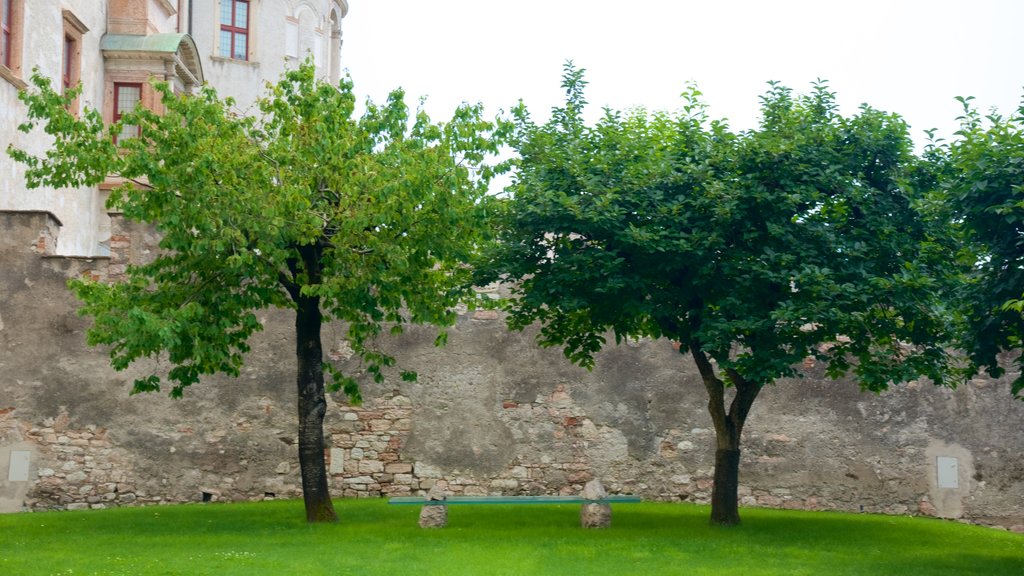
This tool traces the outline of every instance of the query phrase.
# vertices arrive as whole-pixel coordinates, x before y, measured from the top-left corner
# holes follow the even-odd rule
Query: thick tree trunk
[[[698,346],[692,344],[690,348],[709,396],[708,408],[716,431],[716,452],[710,524],[721,526],[734,526],[740,524],[738,502],[740,443],[743,427],[750,409],[760,389],[759,385],[747,381],[734,371],[729,371],[727,376],[737,391],[727,412],[725,405],[725,384],[716,374],[708,358]]]
[[[718,448],[716,452],[714,474],[714,481],[711,501],[712,507],[710,521],[712,525],[731,526],[741,523],[738,508],[738,479],[740,456],[740,449],[724,449]]]
[[[321,339],[321,316],[318,298],[300,296],[296,302],[296,339],[298,402],[298,435],[300,468],[307,522],[337,522],[337,516],[332,505],[327,479],[323,425],[326,408],[323,367],[323,353]]]

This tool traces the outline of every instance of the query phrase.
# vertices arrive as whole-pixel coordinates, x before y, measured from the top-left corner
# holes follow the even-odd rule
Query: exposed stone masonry
[[[331,447],[329,468],[334,486],[332,491],[344,497],[358,497],[406,495],[423,487],[429,490],[429,481],[422,483],[413,474],[414,463],[402,460],[401,451],[403,440],[411,428],[412,407],[408,398],[395,393],[389,397],[371,400],[364,407],[341,406],[340,419],[336,418],[325,426],[329,434]]]
[[[140,502],[135,486],[129,482],[131,463],[130,456],[124,451],[113,446],[107,435],[107,430],[91,425],[83,429],[71,428],[69,415],[65,410],[55,418],[47,418],[41,426],[22,429],[24,437],[39,446],[40,458],[47,465],[37,469],[38,479],[25,502],[27,509],[65,508],[69,510],[129,505]]]

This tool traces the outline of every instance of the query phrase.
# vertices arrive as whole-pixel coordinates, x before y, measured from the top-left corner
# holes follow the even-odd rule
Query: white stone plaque
[[[27,451],[19,451],[15,450],[10,452],[10,460],[8,481],[17,482],[25,482],[29,480],[29,475],[31,452]]]
[[[948,457],[940,456],[936,458],[938,487],[940,488],[955,489],[959,488],[958,469],[958,459],[954,457]]]
[[[344,473],[344,449],[331,447],[330,452],[330,457],[329,474],[340,474]]]

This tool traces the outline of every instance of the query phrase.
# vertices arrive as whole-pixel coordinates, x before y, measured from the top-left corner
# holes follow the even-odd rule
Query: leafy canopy
[[[394,360],[372,346],[386,323],[398,332],[406,322],[446,325],[454,321],[453,305],[471,296],[464,263],[490,235],[485,223],[492,206],[485,189],[493,170],[484,160],[498,149],[504,127],[483,119],[481,106],[463,105],[448,123],[435,123],[420,109],[411,118],[401,90],[393,91],[384,104],[367,103],[365,113],[357,117],[351,79],[334,86],[316,81],[312,65],[290,71],[259,100],[259,116],[240,116],[208,86],[195,95],[176,96],[166,84],[155,83],[164,111],[160,114],[141,108],[123,118],[122,124],[139,125],[141,137],[113,143],[121,125],[105,127],[99,114],[90,109],[75,119],[62,108],[64,101],[38,73],[33,77],[34,91],[21,96],[30,114],[24,132],[41,122],[56,143],[43,159],[12,149],[9,153],[28,165],[29,187],[96,185],[112,175],[126,182],[113,190],[108,206],[132,220],[153,223],[160,235],[160,253],[149,263],[128,268],[126,281],[108,284],[76,279],[71,286],[85,303],[82,313],[96,318],[88,334],[89,343],[110,345],[113,367],[123,369],[136,359],[167,354],[174,397],[207,373],[238,374],[250,337],[262,327],[255,312],[271,306],[292,307],[300,298],[317,301],[324,320],[344,320],[348,326],[347,339],[375,377]],[[155,375],[135,382],[135,391],[159,390],[160,378]],[[354,379],[334,374],[350,395],[359,397]]]
[[[1024,350],[1024,104],[1010,118],[992,114],[983,118],[972,105],[971,98],[958,98],[964,106],[958,138],[945,149],[951,166],[947,189],[954,213],[961,221],[979,255],[964,293],[968,328],[962,343],[976,365],[985,367],[991,376],[998,377],[1004,373],[997,356],[1001,351]],[[1019,373],[1012,386],[1013,393],[1024,400],[1024,373]],[[1024,359],[1017,356],[1017,365],[1024,369]]]
[[[680,113],[606,110],[596,125],[585,124],[580,112],[585,104],[583,72],[568,64],[563,81],[567,101],[542,126],[534,123],[525,107],[518,108],[515,144],[521,157],[503,216],[499,245],[478,269],[478,282],[501,277],[515,282],[516,297],[508,304],[513,327],[542,322],[541,344],[564,345],[568,358],[589,367],[610,330],[616,338],[665,336],[712,358],[731,382],[739,377],[757,387],[795,373],[794,366],[809,356],[825,362],[832,377],[852,371],[865,389],[876,390],[923,375],[942,383],[949,358],[942,347],[948,326],[934,267],[942,254],[931,227],[916,206],[920,191],[913,187],[922,162],[913,156],[906,125],[899,117],[864,106],[853,116],[843,117],[825,83],[818,81],[809,95],[794,96],[789,89],[774,83],[762,98],[762,122],[756,130],[734,134],[723,121],[710,120],[696,88],[688,88]]]

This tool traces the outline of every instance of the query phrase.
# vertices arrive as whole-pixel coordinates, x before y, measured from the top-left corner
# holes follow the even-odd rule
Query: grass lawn
[[[405,575],[628,575],[673,574],[696,575],[895,575],[902,576],[947,575],[1024,576],[1024,535],[931,519],[750,509],[743,510],[744,525],[730,530],[708,526],[708,507],[682,504],[650,503],[615,505],[613,526],[606,530],[585,530],[578,528],[578,505],[498,506],[450,506],[448,528],[425,531],[417,527],[418,506],[388,506],[384,500],[338,500],[339,525],[305,525],[301,501],[168,506],[87,511],[0,515],[0,576],[65,575]]]

